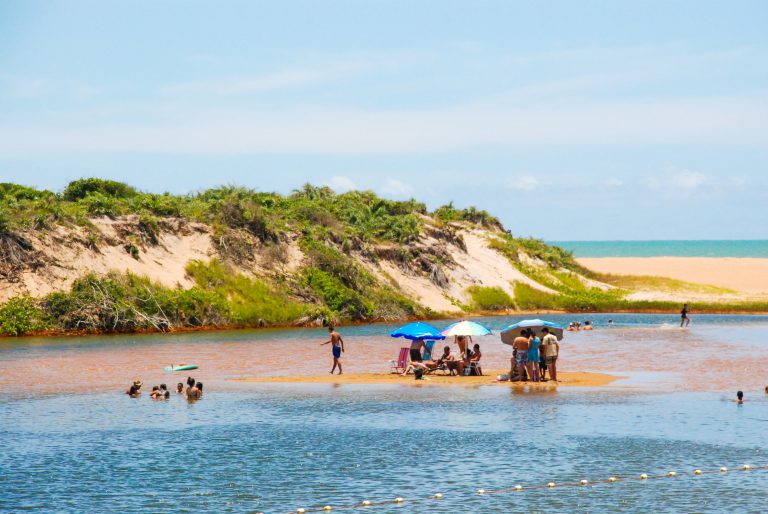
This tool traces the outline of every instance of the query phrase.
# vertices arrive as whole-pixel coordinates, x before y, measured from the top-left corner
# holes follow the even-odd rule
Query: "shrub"
[[[518,309],[525,310],[552,310],[559,309],[558,299],[555,295],[536,289],[526,283],[517,282],[514,287],[515,301]]]
[[[22,335],[30,331],[41,330],[48,328],[43,311],[39,308],[34,300],[29,296],[12,298],[0,307],[0,333],[7,335],[16,336]]]
[[[293,299],[284,291],[270,287],[260,280],[236,273],[230,268],[218,261],[214,260],[209,263],[204,263],[200,261],[193,261],[188,264],[187,271],[201,290],[214,293],[227,302],[230,322],[241,325],[254,325],[292,322],[303,316],[306,310],[305,306]]]
[[[136,189],[124,183],[110,180],[95,178],[88,178],[86,179],[80,179],[69,183],[65,189],[63,194],[65,199],[69,201],[75,201],[84,199],[88,196],[96,193],[113,198],[126,198],[136,195]]]
[[[466,289],[472,299],[472,307],[477,310],[490,311],[506,310],[514,307],[514,301],[502,288],[498,287],[471,286]]]

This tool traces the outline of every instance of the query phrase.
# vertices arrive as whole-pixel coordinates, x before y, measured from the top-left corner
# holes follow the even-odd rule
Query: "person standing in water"
[[[688,316],[688,307],[687,303],[683,305],[683,307],[681,311],[681,326],[682,328],[685,324],[686,328],[690,323],[690,319]]]
[[[332,326],[328,327],[330,339],[320,345],[332,344],[333,364],[330,374],[333,374],[338,365],[339,375],[342,374],[342,365],[340,359],[341,355],[344,351],[344,343],[340,334],[334,330]]]

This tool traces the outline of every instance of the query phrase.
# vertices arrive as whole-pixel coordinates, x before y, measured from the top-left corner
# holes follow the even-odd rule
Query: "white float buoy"
[[[611,482],[615,482],[619,479],[616,478],[618,477],[612,476],[608,478],[608,481]]]
[[[480,495],[486,494],[484,493],[487,492],[483,489],[479,489],[478,491],[477,489],[477,494]]]
[[[361,505],[364,506],[370,506],[371,504],[372,503],[368,500],[363,500],[365,501],[362,501]]]
[[[518,491],[523,489],[524,488],[520,485],[516,485],[515,484],[514,489]]]
[[[304,508],[299,508],[296,510],[297,514],[304,514],[306,512]]]
[[[726,472],[728,471],[727,467],[721,467],[719,471],[722,472]]]
[[[444,496],[442,494],[438,492],[439,493],[435,493],[434,496],[435,499],[440,499]]]
[[[746,465],[743,465],[742,469],[746,471],[746,470],[750,470],[751,468],[752,467],[748,464],[744,464]]]
[[[694,474],[697,475],[701,475],[703,473],[702,470],[698,469],[696,469],[695,471],[694,469]]]
[[[402,503],[404,501],[402,497],[397,497],[394,501],[397,503]]]
[[[323,509],[324,511],[328,511],[332,510],[332,507],[328,505],[324,506]]]
[[[667,476],[672,477],[676,476],[678,474],[674,471],[669,471],[667,474]]]
[[[552,488],[556,486],[557,485],[553,482],[549,482],[547,485],[547,487]]]
[[[580,484],[582,485],[586,485],[590,482],[588,480],[584,479],[580,481]]]
[[[646,480],[648,479],[648,475],[646,474],[641,474],[640,477],[641,480]]]

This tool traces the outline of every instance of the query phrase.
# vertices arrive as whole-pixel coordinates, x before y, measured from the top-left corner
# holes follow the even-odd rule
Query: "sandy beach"
[[[610,257],[608,258],[578,258],[578,262],[588,268],[601,273],[628,275],[642,275],[666,277],[696,283],[716,286],[754,295],[768,292],[768,259],[752,258],[669,257],[624,257],[618,258]]]
[[[497,376],[509,371],[495,370],[497,371],[486,371],[484,376],[453,376],[439,373],[425,376],[423,380],[415,380],[413,375],[402,376],[394,373],[354,373],[338,375],[300,375],[243,378],[236,381],[243,382],[274,383],[323,383],[346,384],[396,384],[408,386],[431,386],[474,387],[491,385],[521,387],[531,387],[543,389],[553,389],[564,386],[589,387],[600,387],[609,385],[613,382],[624,377],[602,373],[576,372],[562,372],[558,374],[559,382],[503,382],[495,380]]]

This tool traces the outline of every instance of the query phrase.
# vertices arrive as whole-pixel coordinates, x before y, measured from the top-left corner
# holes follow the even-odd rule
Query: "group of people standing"
[[[180,395],[183,394],[187,400],[197,400],[201,398],[203,393],[203,386],[202,382],[197,381],[192,377],[187,377],[187,388],[184,387],[184,383],[180,382],[177,384],[176,393]],[[149,397],[155,400],[166,400],[170,398],[170,393],[165,383],[153,387]],[[138,398],[142,393],[141,389],[143,384],[140,379],[136,379],[125,393],[132,398]]]
[[[513,354],[508,380],[513,381],[531,381],[536,382],[547,381],[546,375],[549,371],[549,380],[557,382],[557,361],[559,354],[559,343],[558,338],[545,327],[541,329],[541,339],[534,329],[523,329],[520,336],[516,337],[513,342]]]

